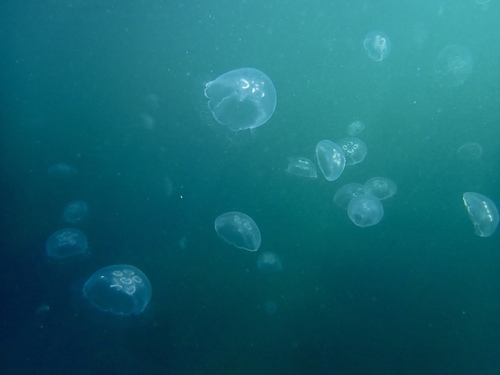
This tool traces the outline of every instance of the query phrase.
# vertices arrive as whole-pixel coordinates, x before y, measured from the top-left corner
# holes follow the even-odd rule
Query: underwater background
[[[461,197],[465,191],[479,192],[500,204],[500,62],[499,1],[478,4],[473,0],[226,1],[120,0],[10,0],[0,3],[0,101],[1,245],[0,374],[500,374],[500,233],[484,238],[477,236]],[[270,77],[277,91],[277,109],[269,121],[257,129],[232,132],[217,123],[207,107],[204,85],[230,70],[247,67],[258,69]],[[82,307],[82,285],[96,270],[114,264],[130,264],[145,272],[152,285],[152,298],[146,310],[134,320],[118,322]],[[286,173],[289,158],[304,156],[316,162],[315,147],[319,140],[347,137],[347,126],[356,119],[367,125],[360,137],[369,149],[364,162],[346,168],[339,180],[303,179]],[[360,229],[332,202],[336,190],[350,182],[363,183],[374,176],[385,176],[397,183],[398,193],[384,202],[385,217],[375,226]],[[214,230],[214,219],[227,211],[241,211],[252,217],[260,228],[263,243],[257,253],[230,247]],[[435,79],[436,55],[453,43],[467,47],[473,58],[473,69],[463,84],[445,87]],[[59,261],[46,257],[45,242],[54,231],[71,225],[87,234],[90,254],[83,258]],[[366,34],[381,29],[391,41],[391,53],[380,62],[373,61],[362,46]],[[88,215],[75,225],[65,223],[61,214],[67,202],[83,199],[88,205]],[[260,273],[256,262],[260,253],[271,250],[281,258],[281,272]],[[482,154],[464,158],[456,151],[467,142],[481,145]],[[54,167],[63,165],[69,169],[54,173]]]

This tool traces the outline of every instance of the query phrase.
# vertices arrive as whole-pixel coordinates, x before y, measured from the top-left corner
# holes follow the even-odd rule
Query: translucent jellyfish
[[[349,217],[354,224],[360,227],[365,227],[372,226],[378,223],[382,218],[384,214],[383,206],[379,199],[372,195],[366,194],[355,196],[349,203],[347,211]]]
[[[467,209],[470,218],[474,226],[475,234],[481,237],[489,237],[495,232],[499,222],[499,215],[497,207],[491,199],[478,193],[472,192],[465,192],[463,195],[463,202]]]
[[[272,315],[276,313],[278,309],[278,306],[275,300],[269,299],[270,300],[266,300],[264,304],[264,308],[267,314]]]
[[[363,132],[365,128],[365,124],[363,122],[359,121],[354,121],[350,123],[347,128],[347,134],[351,136],[354,136],[359,134]]]
[[[386,199],[396,194],[397,190],[397,187],[393,180],[383,177],[374,177],[369,180],[365,183],[363,188],[365,193],[369,194],[374,196],[380,200]]]
[[[80,200],[78,201],[73,201],[67,204],[64,209],[63,214],[63,218],[66,222],[71,223],[76,223],[82,220],[86,215],[88,211],[88,206],[86,202]]]
[[[215,221],[215,229],[218,235],[226,242],[238,248],[250,251],[257,251],[261,243],[261,234],[259,229],[253,219],[244,213],[234,211],[232,212],[228,212],[217,217]]]
[[[71,228],[64,228],[53,233],[46,241],[46,252],[49,257],[57,259],[63,259],[75,256],[86,255],[88,250],[88,245],[87,238],[84,233],[77,229]]]
[[[242,68],[225,73],[213,81],[206,84],[205,95],[208,99],[208,107],[212,113],[216,121],[225,126],[234,132],[242,130],[256,128],[266,123],[271,117],[275,111],[277,100],[276,90],[272,82],[268,76],[259,70],[251,68]]]
[[[343,171],[345,167],[346,162],[345,158],[344,153],[340,146],[329,140],[321,140],[316,146],[316,155],[319,167],[323,174],[325,178],[329,181],[334,181],[339,178]]]
[[[167,176],[165,176],[163,180],[165,194],[167,198],[169,198],[171,197],[174,190],[174,185],[171,179]]]
[[[346,162],[346,165],[353,165],[359,163],[363,161],[367,154],[367,147],[365,143],[361,140],[357,138],[353,137],[347,137],[342,139],[341,139],[336,142],[343,150]]]
[[[143,272],[134,266],[121,264],[105,267],[94,273],[86,282],[83,289],[83,295],[96,308],[103,312],[115,315],[124,316],[136,315],[141,314],[149,303],[152,293],[152,289],[149,280]]]
[[[473,60],[470,50],[463,46],[454,44],[446,47],[438,54],[434,64],[434,72],[437,82],[442,86],[454,87],[463,84],[473,70]]]
[[[349,202],[356,196],[360,195],[365,194],[364,189],[362,184],[356,183],[349,183],[339,188],[335,194],[334,199],[334,203],[341,208],[347,209]]]
[[[278,255],[272,252],[264,252],[258,257],[257,262],[257,268],[261,271],[268,273],[272,273],[277,272],[282,270],[282,265],[281,260]]]
[[[188,244],[188,240],[186,236],[184,236],[179,239],[177,244],[180,249],[184,250],[186,249]]]
[[[148,130],[151,130],[155,128],[156,122],[154,118],[149,114],[145,113],[144,113],[142,114],[141,115],[141,122],[143,127]]]
[[[480,159],[482,154],[483,150],[481,145],[477,143],[465,143],[465,144],[458,148],[457,153],[458,158],[462,160],[469,161],[476,161]]]
[[[62,163],[57,163],[50,166],[47,171],[48,175],[56,177],[71,177],[77,174],[77,173],[76,169],[72,166],[68,164],[64,163],[60,162]]]
[[[310,159],[303,157],[297,157],[295,158],[291,158],[289,161],[288,167],[286,171],[288,174],[301,177],[310,178],[318,178],[316,167]]]
[[[39,305],[35,310],[35,315],[41,315],[49,312],[50,310],[50,306],[47,304],[41,304],[43,305]]]
[[[379,62],[386,58],[389,54],[391,50],[391,44],[387,36],[384,32],[380,31],[372,31],[367,34],[363,42],[363,45],[369,56],[373,61]]]

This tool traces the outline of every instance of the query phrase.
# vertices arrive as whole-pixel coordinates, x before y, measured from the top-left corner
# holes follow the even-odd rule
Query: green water
[[[464,191],[476,191],[500,203],[499,31],[500,6],[496,0],[478,6],[473,0],[441,1],[154,1],[4,1],[0,6],[0,27],[2,232],[0,373],[7,374],[433,374],[500,374],[500,236],[477,237],[461,199]],[[206,83],[226,72],[241,67],[257,68],[271,77],[279,100],[273,117],[260,128],[235,134],[224,130],[210,115],[203,92]],[[79,288],[95,270],[113,264],[133,264],[147,275],[154,291],[146,315],[129,326],[117,325],[81,310]],[[361,119],[367,127],[359,136],[369,147],[365,161],[347,168],[337,181],[303,180],[285,174],[289,157],[303,156],[314,160],[317,141],[345,137],[349,122]],[[384,202],[385,218],[371,228],[357,228],[332,200],[337,189],[350,182],[364,182],[377,175],[393,179],[399,192]],[[77,227],[88,235],[90,254],[86,259],[60,264],[44,256],[45,241],[53,232],[67,225],[60,218],[64,205],[75,198],[87,201],[90,213]],[[252,216],[262,232],[262,246],[256,254],[232,248],[215,235],[214,219],[226,211],[240,211]],[[440,88],[433,73],[436,56],[449,44],[461,44],[471,51],[474,69],[462,85]],[[383,30],[393,47],[384,61],[371,61],[363,47],[364,36],[373,30]],[[284,268],[279,274],[261,274],[256,267],[257,256],[265,250],[279,254]],[[466,142],[478,142],[484,150],[479,160],[463,161],[456,150]],[[52,178],[46,171],[60,161],[78,170],[74,178]],[[269,300],[277,305],[273,315],[265,311]],[[185,250],[178,242],[185,237]]]

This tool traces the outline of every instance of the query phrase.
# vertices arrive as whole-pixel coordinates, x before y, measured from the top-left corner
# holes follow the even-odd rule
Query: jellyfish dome
[[[244,213],[234,211],[232,212],[228,212],[217,217],[215,221],[215,229],[218,235],[225,241],[234,247],[250,251],[257,251],[261,244],[261,234],[257,225],[253,219]]]
[[[102,312],[120,316],[129,316],[141,314],[145,309],[149,302],[152,294],[151,284],[146,276],[142,271],[135,267],[130,265],[112,265],[101,269],[95,272],[87,281],[84,286],[83,291],[84,296],[90,301],[92,305]]]

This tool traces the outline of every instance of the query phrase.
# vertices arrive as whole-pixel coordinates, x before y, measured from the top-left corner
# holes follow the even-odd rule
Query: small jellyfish
[[[266,123],[271,117],[275,110],[277,101],[275,88],[270,78],[265,74],[257,69],[249,68],[242,68],[225,73],[213,81],[206,84],[205,95],[208,99],[208,107],[212,113],[216,121],[230,130],[234,132],[243,130],[256,128]]]
[[[46,313],[50,311],[50,306],[47,304],[41,304],[43,305],[39,305],[35,310],[35,315],[41,315]]]
[[[367,194],[355,196],[349,203],[348,208],[348,215],[352,222],[356,225],[360,227],[367,227],[375,225],[382,219],[384,212],[382,204],[379,199],[374,196]]]
[[[334,181],[339,178],[343,171],[345,167],[346,160],[345,159],[344,153],[340,146],[329,140],[321,140],[316,146],[316,155],[319,167],[323,174],[325,178],[329,181]]]
[[[354,136],[359,134],[363,132],[365,128],[365,124],[362,122],[357,120],[350,123],[347,128],[347,134],[351,136]]]
[[[397,185],[391,180],[387,178],[383,177],[374,177],[367,181],[364,185],[364,192],[374,196],[380,200],[386,199],[396,194],[397,190]]]
[[[434,70],[435,78],[440,86],[455,87],[464,83],[471,73],[474,65],[472,55],[468,48],[460,45],[453,44],[446,47],[438,54],[434,64]]]
[[[267,273],[271,273],[278,272],[282,270],[282,265],[281,260],[278,255],[273,252],[268,251],[262,253],[257,260],[257,268],[261,271]]]
[[[296,176],[314,179],[318,177],[316,167],[310,159],[303,157],[297,157],[290,159],[286,172],[291,175]]]
[[[352,137],[347,137],[341,139],[336,142],[343,150],[346,162],[346,165],[352,165],[357,164],[363,161],[367,154],[367,146],[363,141],[358,138]]]
[[[46,250],[48,257],[56,259],[63,259],[76,256],[85,256],[88,251],[88,247],[87,238],[84,233],[77,229],[73,228],[64,228],[53,233],[46,241]]]
[[[458,148],[457,153],[458,158],[465,161],[476,161],[480,159],[483,152],[482,146],[478,143],[473,142],[471,143],[466,143],[462,145],[462,146]]]
[[[57,178],[65,178],[72,177],[77,174],[77,170],[72,166],[66,163],[59,162],[61,163],[52,164],[48,169],[47,174],[51,176],[53,176]]]
[[[163,180],[165,194],[167,198],[170,198],[172,196],[174,189],[174,185],[171,179],[167,176],[165,176]]]
[[[180,238],[178,242],[178,246],[180,249],[185,250],[187,248],[188,240],[186,236],[184,236]]]
[[[141,122],[143,127],[147,130],[151,130],[155,128],[156,122],[154,118],[149,114],[145,113],[144,113],[142,114],[141,115]]]
[[[100,311],[106,313],[119,316],[131,316],[140,314],[144,311],[150,300],[152,293],[152,289],[149,280],[143,272],[134,266],[121,264],[105,267],[95,272],[86,282],[83,288],[83,295],[92,305]]]
[[[364,40],[363,45],[369,56],[373,61],[379,62],[386,58],[389,54],[391,50],[391,44],[388,37],[384,32],[380,31],[372,31],[366,35]]]
[[[63,218],[65,222],[72,223],[76,223],[82,220],[86,215],[88,211],[88,204],[84,201],[79,200],[77,201],[73,201],[67,204],[64,209],[63,214]]]
[[[259,228],[252,218],[245,214],[240,212],[232,211],[234,212],[228,212],[217,217],[215,221],[215,229],[218,235],[226,242],[238,248],[250,251],[257,251],[261,244],[261,234]]]
[[[266,300],[264,304],[264,308],[267,314],[272,315],[273,315],[277,312],[278,308],[278,306],[275,300],[269,299],[270,300]]]
[[[496,231],[499,221],[499,215],[498,210],[494,202],[489,198],[476,192],[467,192],[463,194],[463,202],[467,209],[470,218],[474,226],[475,234],[481,237],[489,237]]]
[[[356,183],[350,183],[343,186],[336,191],[334,198],[334,203],[341,208],[347,209],[349,202],[355,197],[362,194],[365,194],[362,184]]]

